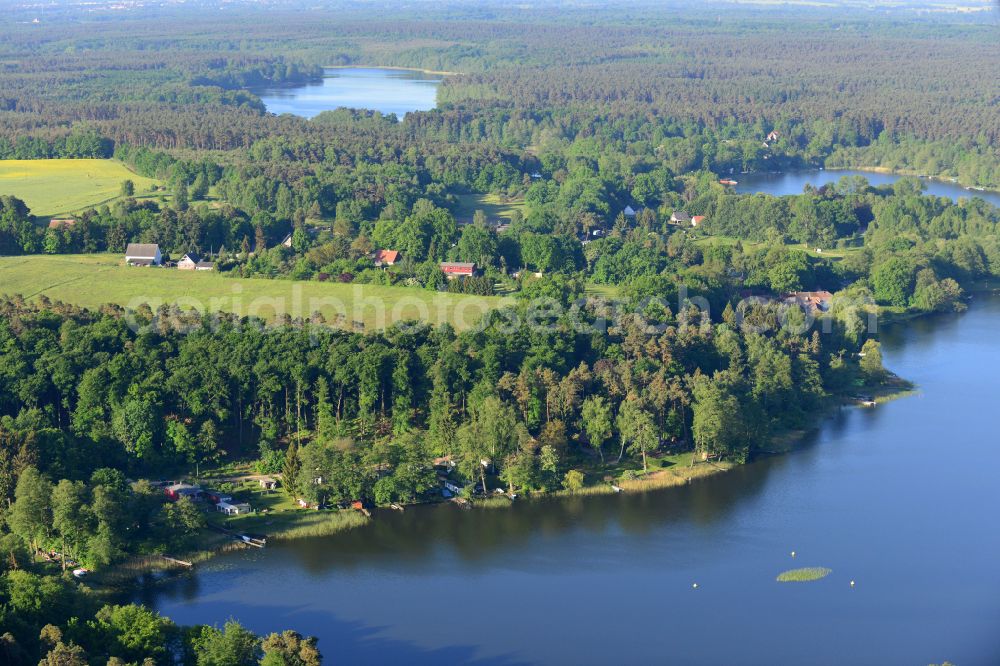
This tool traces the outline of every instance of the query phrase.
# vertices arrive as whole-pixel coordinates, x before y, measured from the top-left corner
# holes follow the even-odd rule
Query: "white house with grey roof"
[[[130,243],[127,247],[125,255],[125,261],[126,265],[135,266],[160,266],[162,263],[162,256],[158,244],[150,244]]]

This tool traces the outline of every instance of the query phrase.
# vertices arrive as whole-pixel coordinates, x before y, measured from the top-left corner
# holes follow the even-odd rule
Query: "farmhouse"
[[[195,270],[200,260],[200,256],[196,253],[186,253],[177,263],[177,268],[180,270]]]
[[[203,258],[198,253],[186,253],[177,263],[178,270],[186,270],[209,271],[214,270],[214,264],[210,261]]]
[[[162,263],[162,256],[158,244],[148,244],[130,243],[127,247],[125,255],[125,264],[132,266],[160,266]]]
[[[690,223],[692,219],[690,215],[685,211],[674,211],[670,217],[670,221],[674,223],[679,223],[686,224]]]
[[[378,249],[373,254],[373,259],[376,266],[378,267],[395,265],[400,258],[400,252],[396,250]]]
[[[698,227],[707,217],[702,215],[697,215],[691,217],[691,223],[692,227]]]
[[[476,264],[465,262],[442,262],[440,265],[441,271],[450,279],[457,277],[470,277],[474,275],[476,271]]]
[[[49,221],[48,228],[57,230],[66,228],[70,228],[74,227],[77,221],[71,218],[67,218],[57,219],[54,218]]]

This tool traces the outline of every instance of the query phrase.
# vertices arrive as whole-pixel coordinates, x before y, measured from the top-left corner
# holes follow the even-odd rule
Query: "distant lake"
[[[744,174],[735,177],[739,183],[736,187],[737,192],[747,194],[761,192],[777,196],[801,194],[806,184],[810,184],[817,188],[830,183],[836,183],[841,177],[858,175],[866,178],[872,186],[877,186],[891,184],[906,176],[862,170],[834,169],[787,172],[783,173],[766,173]],[[996,206],[1000,206],[1000,193],[994,192],[969,190],[956,183],[925,178],[921,179],[926,188],[925,194],[949,198],[956,202],[959,197],[967,198],[980,197]]]
[[[423,111],[435,108],[437,86],[444,80],[442,76],[418,71],[377,68],[326,68],[322,81],[303,85],[251,88],[252,92],[260,97],[268,111],[279,115],[288,113],[312,119],[321,112],[344,107],[358,109],[373,109],[385,114],[396,114],[400,121],[409,111]]]

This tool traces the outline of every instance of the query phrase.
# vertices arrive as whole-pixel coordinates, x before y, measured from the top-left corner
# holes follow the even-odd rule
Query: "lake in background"
[[[345,107],[356,109],[373,109],[385,114],[396,114],[400,121],[406,113],[412,111],[425,111],[435,108],[437,88],[443,76],[418,71],[375,68],[328,68],[322,81],[305,85],[259,88],[251,89],[263,102],[268,112],[279,114],[288,113],[309,118],[314,117],[324,111]]]
[[[370,526],[330,537],[275,544],[219,557],[190,572],[147,584],[135,596],[180,623],[219,623],[234,616],[259,633],[289,628],[320,637],[320,649],[336,663],[606,664],[631,663],[737,664],[929,664],[949,660],[963,666],[1000,663],[1000,444],[996,432],[997,395],[1000,390],[1000,297],[976,297],[967,314],[926,317],[881,332],[887,366],[920,385],[920,394],[870,409],[844,408],[821,422],[800,451],[756,462],[682,488],[644,494],[518,501],[509,509],[463,511],[451,505],[412,507],[404,513],[377,512]],[[830,566],[832,575],[813,583],[776,583],[780,571],[801,566]]]
[[[750,194],[761,192],[777,196],[802,194],[804,188],[808,183],[817,188],[830,183],[835,183],[845,176],[863,176],[874,186],[891,184],[906,176],[861,170],[837,169],[788,172],[784,173],[754,173],[737,176],[738,184],[735,189],[738,193]],[[979,197],[1000,208],[1000,193],[988,191],[973,191],[954,183],[932,179],[920,179],[926,187],[926,194],[953,199]]]

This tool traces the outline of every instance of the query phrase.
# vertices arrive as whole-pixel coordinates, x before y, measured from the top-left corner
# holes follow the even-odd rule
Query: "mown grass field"
[[[140,176],[132,172],[119,161],[107,159],[53,159],[49,160],[0,160],[0,194],[16,196],[26,203],[35,216],[50,216],[72,213],[111,201],[118,197],[122,180],[133,180],[137,197],[147,193],[158,181]]]
[[[417,319],[435,324],[448,322],[460,330],[474,326],[485,311],[499,307],[503,298],[442,293],[409,287],[392,287],[301,281],[233,278],[214,272],[181,271],[176,269],[124,267],[120,255],[40,255],[0,258],[0,295],[20,294],[30,300],[41,296],[89,308],[111,303],[133,308],[145,302],[155,309],[162,304],[177,304],[183,309],[193,308],[203,312],[229,312],[244,316],[256,316],[271,321],[283,314],[305,318],[319,310],[330,324],[339,321],[342,328],[352,328],[355,321],[362,323],[366,329],[379,329],[399,321]]]
[[[476,210],[482,210],[489,221],[509,220],[514,210],[524,210],[524,201],[505,201],[498,194],[489,194],[466,194],[457,196],[457,206],[454,212],[456,220],[470,223]]]

